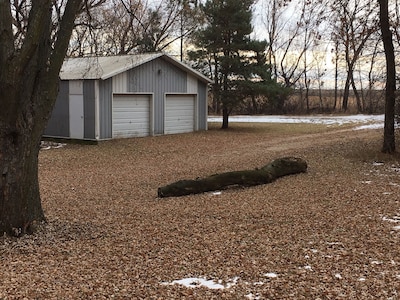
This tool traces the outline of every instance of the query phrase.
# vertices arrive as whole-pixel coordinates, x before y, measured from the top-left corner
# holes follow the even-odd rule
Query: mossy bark
[[[158,197],[184,196],[185,195],[201,193],[210,191],[223,190],[233,186],[252,186],[270,183],[280,177],[305,172],[307,169],[307,165],[306,161],[300,158],[290,157],[283,157],[275,160],[259,169],[251,170],[245,170],[228,172],[219,174],[215,174],[205,178],[192,180],[180,180],[165,186],[158,189]]]

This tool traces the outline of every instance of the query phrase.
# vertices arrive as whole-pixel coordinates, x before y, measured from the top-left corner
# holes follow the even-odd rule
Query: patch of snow
[[[394,226],[393,229],[396,230],[400,230],[400,225],[396,226]]]
[[[371,184],[373,182],[369,180],[365,181],[361,181],[361,183],[367,184]]]
[[[357,280],[363,282],[367,280],[365,279],[367,278],[361,277]]]
[[[60,143],[52,148],[56,149],[61,148],[67,145],[63,143]]]
[[[275,273],[267,273],[263,275],[266,277],[271,278],[276,278],[279,276]]]
[[[395,216],[391,218],[385,217],[386,216],[382,217],[383,222],[384,221],[396,223],[400,222],[400,216]]]
[[[160,284],[165,285],[171,285],[178,284],[188,288],[207,287],[205,288],[214,289],[221,289],[230,288],[235,285],[236,285],[238,280],[239,280],[239,277],[235,277],[228,282],[225,286],[221,284],[223,282],[220,280],[217,281],[213,280],[207,280],[206,278],[202,277],[190,277],[172,281],[173,282],[163,282]]]
[[[230,288],[235,285],[236,285],[238,281],[240,278],[236,276],[227,283],[226,288]]]
[[[338,279],[342,279],[342,278],[341,274],[337,273],[333,276]]]
[[[328,115],[298,116],[290,116],[270,115],[258,116],[260,115],[252,116],[240,115],[230,116],[229,118],[230,122],[264,123],[305,123],[316,124],[335,125],[367,123],[367,124],[356,127],[357,130],[364,129],[370,129],[379,128],[383,127],[384,115],[367,115],[359,114],[357,115],[340,116]],[[222,116],[208,116],[208,122],[222,122]]]
[[[220,195],[223,193],[220,191],[216,191],[218,192],[212,192],[212,195]]]
[[[380,129],[384,127],[384,124],[378,123],[374,124],[371,124],[358,126],[353,129],[353,130],[357,130],[374,129]]]
[[[43,150],[58,149],[63,147],[67,145],[64,143],[60,143],[48,141],[41,141],[40,147],[42,151]]]
[[[385,164],[382,162],[373,162],[372,165],[375,166],[380,166]]]
[[[182,285],[189,288],[194,288],[202,286],[211,289],[223,289],[226,287],[221,284],[216,283],[214,280],[207,280],[204,278],[198,278],[193,277],[189,278],[184,278],[179,280],[175,280],[169,283],[170,282],[164,282],[161,284],[166,285],[172,285],[177,284]]]
[[[339,245],[344,247],[343,243],[341,242],[326,242],[327,244],[331,246],[335,245]]]
[[[262,298],[257,294],[255,296],[253,293],[248,293],[250,294],[245,295],[246,298],[250,300],[258,300]]]

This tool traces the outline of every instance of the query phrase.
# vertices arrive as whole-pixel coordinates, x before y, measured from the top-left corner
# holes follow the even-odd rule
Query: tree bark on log
[[[158,197],[162,198],[164,197],[181,196],[219,190],[223,190],[233,186],[242,186],[246,187],[270,183],[281,177],[293,174],[302,173],[307,171],[307,165],[306,161],[300,158],[292,157],[283,157],[275,160],[259,169],[235,171],[212,175],[208,177],[194,180],[180,180],[165,186],[158,189]]]

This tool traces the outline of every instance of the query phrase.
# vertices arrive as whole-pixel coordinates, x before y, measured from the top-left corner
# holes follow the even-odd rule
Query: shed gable
[[[161,92],[178,92],[182,93],[186,92],[187,80],[187,73],[175,66],[167,62],[162,57],[146,63],[130,70],[128,77],[128,92],[151,92],[157,93],[156,89]]]

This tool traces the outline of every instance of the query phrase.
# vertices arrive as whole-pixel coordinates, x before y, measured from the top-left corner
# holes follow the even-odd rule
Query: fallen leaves
[[[102,142],[98,145],[68,145],[43,151],[40,155],[40,180],[43,204],[48,222],[40,225],[35,234],[17,239],[6,237],[0,239],[1,266],[0,279],[0,299],[186,299],[387,299],[400,293],[400,231],[393,229],[397,224],[399,209],[398,194],[400,181],[397,170],[398,158],[380,157],[377,165],[375,157],[357,156],[365,150],[379,149],[380,131],[346,131],[300,135],[295,133],[284,137],[271,137],[268,131],[254,130],[243,124],[240,130],[218,131]],[[302,156],[310,165],[306,174],[281,179],[269,185],[161,200],[156,198],[157,187],[175,180],[240,169],[250,169],[283,155]],[[191,288],[175,283],[192,277]],[[214,289],[204,286],[204,281],[225,287]]]

